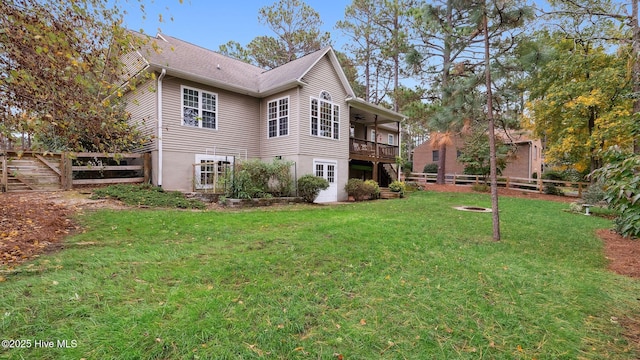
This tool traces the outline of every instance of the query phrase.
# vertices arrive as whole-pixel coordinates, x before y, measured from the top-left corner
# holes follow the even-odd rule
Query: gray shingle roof
[[[150,38],[151,42],[140,52],[153,69],[166,69],[167,74],[227,89],[233,91],[250,94],[256,96],[265,96],[273,91],[282,90],[300,84],[304,75],[324,56],[333,49],[328,47],[305,56],[273,69],[267,70],[201,47],[165,34],[158,34],[156,38]]]

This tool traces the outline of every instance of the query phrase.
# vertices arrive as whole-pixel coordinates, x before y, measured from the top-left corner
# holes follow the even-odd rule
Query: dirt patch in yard
[[[79,228],[72,220],[72,215],[81,209],[102,208],[126,208],[117,201],[107,200],[89,200],[89,193],[84,194],[76,191],[69,192],[34,192],[0,193],[0,270],[9,270],[21,263],[34,258],[44,253],[59,250],[62,246],[62,238]]]

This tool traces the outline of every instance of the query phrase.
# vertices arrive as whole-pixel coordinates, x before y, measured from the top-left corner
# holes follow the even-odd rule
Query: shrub
[[[231,185],[227,194],[229,197],[244,198],[266,198],[274,196],[278,197],[290,194],[293,186],[293,179],[290,172],[293,162],[275,159],[272,163],[268,163],[257,160],[250,160],[244,161],[236,165],[235,172],[229,175],[231,179],[227,179]]]
[[[566,169],[560,173],[562,177],[562,180],[574,182],[578,182],[586,180],[585,179],[585,174],[578,171],[574,169]]]
[[[431,164],[426,164],[423,169],[423,173],[437,173],[438,171],[438,164],[436,163],[429,163]]]
[[[389,187],[390,191],[395,192],[397,192],[403,194],[405,191],[405,183],[397,180],[396,180],[389,184]]]
[[[347,184],[345,186],[345,190],[349,196],[353,196],[356,201],[361,201],[369,198],[374,199],[379,197],[380,192],[378,184],[373,180],[368,180],[364,181],[360,179],[353,178],[348,180]]]
[[[549,195],[564,196],[564,192],[558,187],[555,184],[551,183],[546,183],[543,189],[544,193]]]
[[[557,181],[563,180],[563,177],[561,172],[552,170],[548,170],[542,173],[542,179],[548,180],[552,180]]]
[[[314,202],[321,190],[326,190],[329,186],[329,182],[325,179],[321,177],[316,176],[309,174],[304,175],[298,179],[298,194],[305,202],[312,203]]]
[[[186,199],[182,193],[177,191],[166,191],[159,187],[153,186],[147,184],[139,185],[129,185],[121,184],[108,186],[103,188],[95,189],[91,197],[93,199],[102,199],[109,198],[119,200],[128,205],[135,206],[163,207],[170,208],[185,208],[203,209],[207,206],[201,201],[193,199]]]
[[[403,173],[407,174],[412,172],[413,170],[413,162],[412,162],[406,161],[408,162],[404,162],[402,166],[403,172]]]
[[[364,189],[369,195],[370,199],[375,199],[379,198],[380,194],[380,190],[379,186],[377,182],[373,180],[366,180],[364,183]]]
[[[598,181],[589,185],[589,187],[583,192],[582,197],[583,202],[587,204],[597,204],[605,200],[606,194],[602,181]]]
[[[473,191],[479,192],[483,192],[485,193],[490,192],[490,188],[487,184],[481,183],[483,184],[477,183],[479,184],[473,184],[471,187]]]
[[[603,154],[606,166],[594,172],[595,178],[603,183],[605,188],[606,194],[605,199],[609,204],[610,208],[618,212],[618,216],[614,222],[616,231],[624,236],[636,237],[640,237],[640,176],[637,175],[640,171],[640,155],[626,153],[621,151],[617,148],[613,148]]]
[[[345,186],[345,190],[349,196],[353,196],[354,200],[359,201],[363,200],[365,196],[364,187],[364,181],[360,179],[354,178],[350,178]]]

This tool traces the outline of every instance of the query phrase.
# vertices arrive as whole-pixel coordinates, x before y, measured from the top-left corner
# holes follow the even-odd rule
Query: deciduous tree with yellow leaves
[[[627,59],[622,52],[629,50],[623,47],[615,48],[607,47],[594,41],[574,39],[558,34],[545,34],[541,34],[536,45],[539,49],[545,48],[546,56],[537,56],[538,61],[531,69],[531,76],[527,83],[529,93],[528,112],[524,126],[533,130],[535,134],[546,141],[546,163],[553,165],[575,169],[581,172],[592,171],[601,166],[600,151],[614,145],[629,149],[633,143],[633,100],[630,95],[632,74]]]
[[[63,0],[9,0],[0,2],[0,122],[0,136],[10,137],[17,132],[28,133],[34,140],[34,145],[46,150],[99,151],[119,152],[129,150],[139,145],[142,140],[137,131],[129,126],[124,108],[119,96],[125,89],[119,87],[121,65],[117,55],[130,48],[133,38],[120,26],[122,17],[117,7],[100,0],[67,1]]]

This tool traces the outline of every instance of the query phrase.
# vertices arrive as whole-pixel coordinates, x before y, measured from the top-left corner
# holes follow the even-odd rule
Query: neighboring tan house
[[[502,172],[502,176],[511,177],[531,178],[540,176],[543,169],[542,146],[541,140],[536,139],[532,139],[524,132],[513,131],[506,135],[502,132],[497,132],[497,136],[500,136],[506,144],[513,144],[517,147],[508,160],[506,168]],[[413,172],[422,172],[425,165],[438,162],[440,154],[437,147],[434,148],[429,141],[428,141],[415,148],[413,155]],[[452,140],[452,144],[447,145],[446,154],[445,166],[447,174],[463,174],[465,165],[457,160],[464,143],[463,137],[455,136]]]
[[[158,34],[146,50],[139,50],[125,56],[131,76],[153,72],[153,77],[126,94],[128,111],[132,119],[145,134],[152,136],[152,142],[140,150],[152,153],[152,182],[169,190],[190,191],[209,167],[193,165],[211,161],[230,163],[244,159],[260,159],[269,162],[276,158],[295,162],[295,177],[311,174],[327,178],[331,186],[319,195],[317,202],[341,201],[348,199],[344,187],[350,177],[374,178],[384,185],[392,179],[398,154],[401,114],[367,102],[355,96],[332,48],[328,47],[270,70],[263,69],[164,34]],[[369,137],[372,131],[379,135],[374,138]]]

